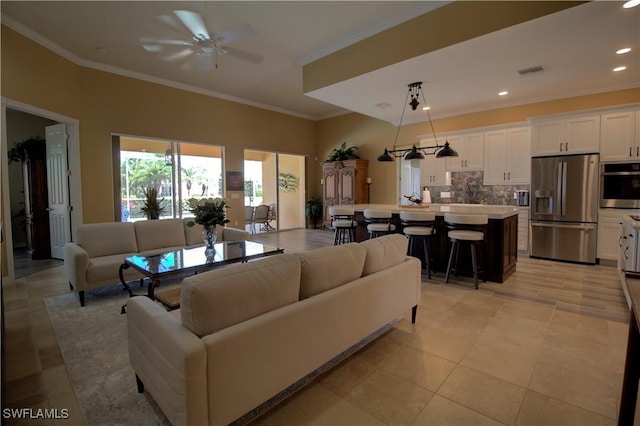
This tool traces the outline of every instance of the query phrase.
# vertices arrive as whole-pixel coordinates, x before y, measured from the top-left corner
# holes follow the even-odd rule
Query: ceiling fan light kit
[[[176,30],[184,32],[185,28],[190,33],[183,39],[159,39],[144,37],[140,39],[143,48],[147,51],[153,53],[162,53],[166,47],[178,47],[183,49],[177,52],[171,52],[162,58],[167,61],[185,60],[180,68],[187,70],[195,69],[205,71],[209,71],[218,68],[218,55],[225,55],[256,64],[263,62],[263,56],[230,47],[228,45],[242,38],[253,34],[253,29],[247,24],[240,25],[222,33],[211,35],[201,15],[195,12],[186,10],[174,10],[172,15],[160,15],[158,20]]]
[[[419,98],[421,94],[426,107],[426,100],[421,86],[423,82],[415,82],[408,85],[409,89],[398,126],[392,150],[385,148],[383,153],[376,160],[380,162],[392,162],[396,158],[404,157],[405,160],[420,160],[425,158],[425,155],[434,155],[438,158],[453,157],[458,157],[458,153],[450,147],[447,140],[443,146],[438,144],[436,133],[429,112],[429,108],[423,108],[427,113],[428,121],[430,125],[434,138],[436,144],[432,146],[416,147],[415,144],[409,149],[396,149],[396,145],[407,105],[410,105],[414,112],[420,104]],[[406,101],[410,98],[410,101]]]

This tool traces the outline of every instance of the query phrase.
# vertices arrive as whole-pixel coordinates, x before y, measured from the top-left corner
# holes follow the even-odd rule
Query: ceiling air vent
[[[529,75],[544,71],[543,67],[541,66],[534,66],[532,67],[526,68],[518,70],[519,75]]]

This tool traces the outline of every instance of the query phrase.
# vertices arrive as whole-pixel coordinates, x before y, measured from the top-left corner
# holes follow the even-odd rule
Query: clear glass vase
[[[207,256],[211,255],[215,253],[215,245],[217,237],[217,229],[215,226],[207,228],[203,231],[203,237],[205,245],[205,253]]]

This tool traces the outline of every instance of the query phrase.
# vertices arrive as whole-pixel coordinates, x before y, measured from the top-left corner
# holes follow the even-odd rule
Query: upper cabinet
[[[587,115],[564,118],[560,118],[536,120],[533,124],[532,143],[532,156],[558,155],[564,155],[580,153],[593,153],[599,151],[600,139],[600,114]]]
[[[421,187],[436,185],[437,186],[441,186],[446,185],[446,167],[447,165],[446,158],[438,158],[434,155],[426,155],[424,160],[421,160],[420,165],[420,181]],[[435,139],[429,139],[427,140],[422,140],[420,146],[435,146]]]
[[[493,131],[486,131],[484,138],[484,185],[501,185],[530,184],[530,127],[519,127],[517,128],[501,129]]]
[[[451,171],[459,171],[482,170],[484,166],[484,132],[473,133],[454,135],[445,139],[450,143],[450,147],[458,153],[458,157],[447,157],[447,169]]]
[[[601,120],[600,161],[636,161],[640,160],[640,109],[636,108],[634,109],[624,110],[603,114]]]

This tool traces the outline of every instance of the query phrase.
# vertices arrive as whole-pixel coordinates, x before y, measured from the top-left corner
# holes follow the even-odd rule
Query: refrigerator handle
[[[563,160],[562,165],[562,179],[561,208],[561,214],[563,217],[566,213],[567,209],[566,202],[567,180],[567,162]]]
[[[564,182],[563,175],[564,177],[563,168],[563,162],[558,162],[557,167],[556,197],[557,199],[556,208],[554,208],[554,215],[559,216],[563,216],[563,200],[564,196],[563,191],[563,180]]]

